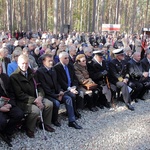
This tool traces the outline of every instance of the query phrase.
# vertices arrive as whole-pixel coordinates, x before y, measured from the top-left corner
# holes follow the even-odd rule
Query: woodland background
[[[52,31],[56,34],[58,32],[63,32],[63,25],[70,25],[70,30],[75,30],[79,31],[90,32],[94,31],[97,32],[101,30],[101,25],[105,23],[106,24],[121,24],[121,31],[129,33],[136,33],[140,32],[142,27],[146,27],[150,28],[150,0],[0,0],[0,30],[7,30],[14,31],[15,29],[27,31],[36,31],[40,29],[43,31]]]

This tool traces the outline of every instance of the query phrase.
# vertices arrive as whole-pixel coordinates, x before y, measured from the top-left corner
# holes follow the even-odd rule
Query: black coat
[[[142,79],[143,75],[143,71],[144,71],[141,63],[140,62],[138,63],[132,59],[128,62],[128,71],[130,76],[130,80],[131,79],[139,80]]]
[[[110,78],[109,78],[111,83],[115,84],[119,81],[121,81],[125,78],[129,78],[129,76],[127,68],[127,62],[124,60],[123,59],[120,63],[117,59],[113,59],[109,64],[109,66]]]
[[[144,71],[147,72],[149,72],[150,67],[150,63],[149,63],[147,58],[143,58],[141,61],[142,66]]]
[[[0,77],[4,84],[5,89],[7,93],[5,93],[0,83],[0,97],[3,96],[9,98],[10,98],[10,99],[9,103],[14,106],[16,105],[15,102],[15,96],[14,95],[12,85],[11,87],[9,76],[6,74],[2,73],[1,72]]]
[[[49,97],[58,98],[58,95],[61,89],[59,84],[58,83],[57,78],[57,74],[54,68],[50,68],[52,69],[48,71],[44,66],[42,67],[40,67],[37,71],[37,73],[38,79],[45,93],[45,97],[49,99],[51,98]]]
[[[93,57],[92,61],[89,62],[87,66],[88,66],[88,68],[89,74],[91,79],[92,77],[92,80],[98,84],[104,84],[105,82],[105,75],[104,77],[102,73],[105,69],[107,71],[106,63],[103,59],[102,63],[102,67]]]
[[[68,87],[68,81],[66,73],[62,64],[60,62],[58,63],[54,66],[55,71],[56,70],[58,78],[58,81],[61,87],[64,91],[66,91]],[[78,77],[76,77],[73,65],[69,64],[68,65],[68,69],[70,74],[71,82],[71,86],[76,86],[77,88],[79,83],[77,78]]]

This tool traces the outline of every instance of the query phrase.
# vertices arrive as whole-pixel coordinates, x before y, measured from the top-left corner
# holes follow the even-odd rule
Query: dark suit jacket
[[[75,56],[73,61],[73,59],[72,59],[70,55],[69,56],[69,64],[74,65],[75,61]]]
[[[129,78],[129,75],[127,71],[128,71],[127,68],[127,62],[124,60],[123,59],[120,63],[117,59],[113,59],[109,64],[109,66],[110,78],[109,78],[111,83],[115,84],[119,81],[121,81],[125,78]]]
[[[150,67],[150,63],[149,63],[147,58],[143,58],[141,61],[142,66],[144,71],[147,72],[149,72]]]
[[[104,70],[107,70],[106,63],[103,59],[102,63],[102,67],[93,57],[92,61],[87,64],[90,77],[91,79],[92,77],[92,80],[98,84],[100,82],[98,81],[103,82],[105,83],[105,78],[102,73]]]
[[[60,90],[60,85],[58,83],[57,78],[57,74],[54,68],[50,68],[52,69],[48,71],[44,66],[42,67],[40,67],[37,71],[37,73],[38,79],[45,93],[45,97],[49,99],[51,98],[49,97],[52,97],[56,99],[57,97],[58,99],[58,95],[61,89]]]
[[[58,63],[54,66],[55,71],[56,70],[58,78],[58,81],[61,87],[64,91],[66,91],[68,87],[68,81],[66,73],[62,64],[60,62]],[[68,69],[70,74],[71,82],[71,86],[74,86],[78,87],[78,81],[76,76],[75,73],[73,65],[69,64],[68,65]]]
[[[142,67],[142,65],[139,61],[139,63],[135,62],[132,58],[128,63],[128,70],[130,77],[130,79],[134,79],[139,80],[143,77],[143,71],[144,71]]]
[[[6,57],[4,57],[5,66],[6,70],[6,74],[7,72],[7,67],[9,63],[11,63],[10,59]]]

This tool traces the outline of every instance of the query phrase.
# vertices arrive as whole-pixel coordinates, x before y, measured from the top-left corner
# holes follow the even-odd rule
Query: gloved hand
[[[103,76],[106,76],[108,73],[105,69],[102,73]]]

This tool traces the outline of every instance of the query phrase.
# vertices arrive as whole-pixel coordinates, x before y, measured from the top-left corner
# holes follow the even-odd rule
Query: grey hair
[[[67,55],[68,57],[68,53],[66,52],[61,52],[59,55],[59,59]]]

